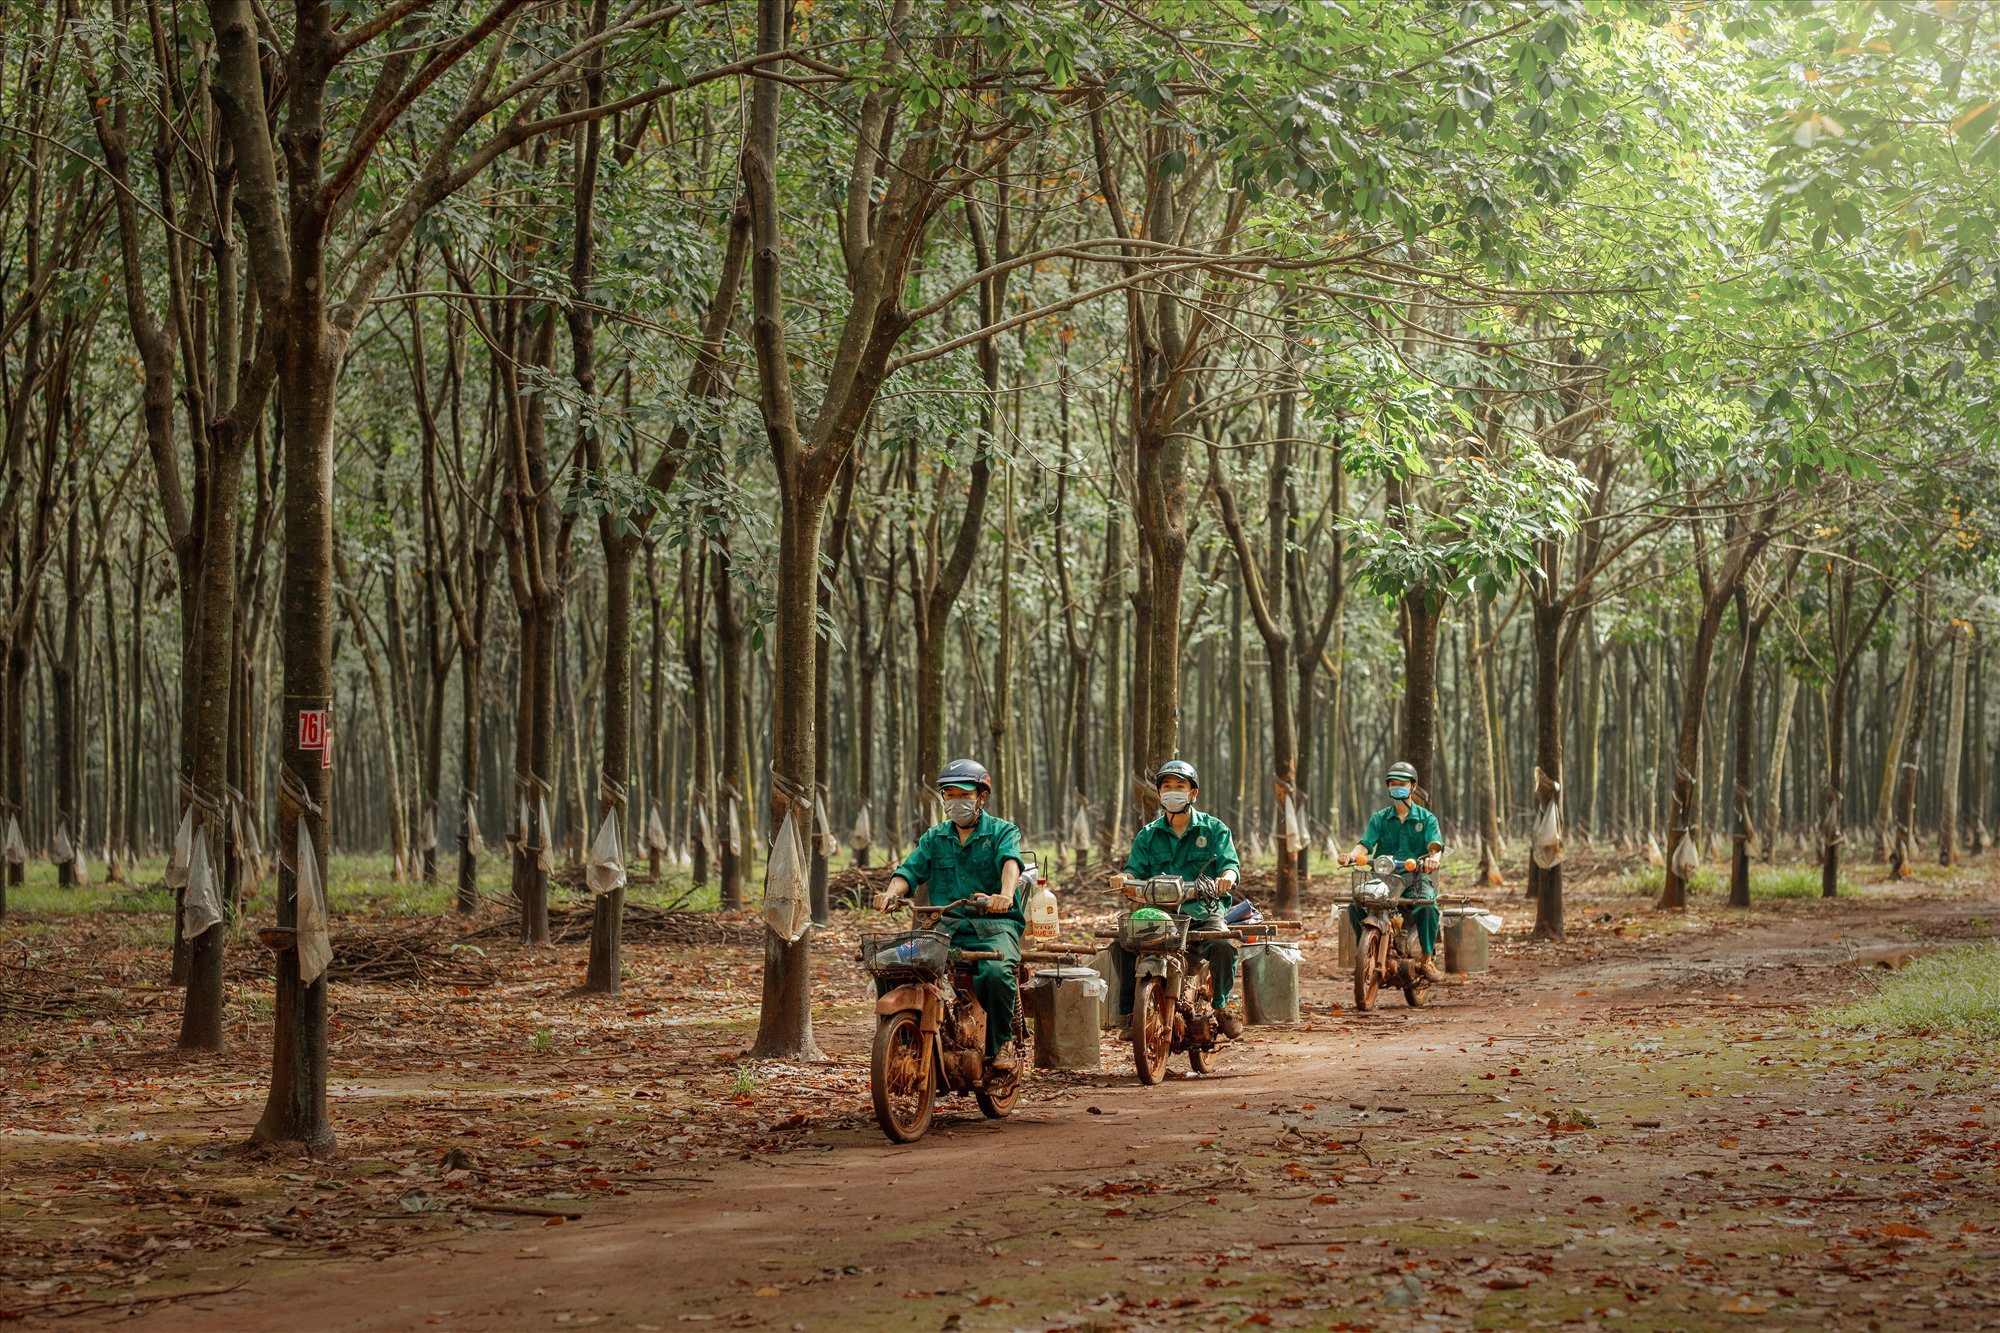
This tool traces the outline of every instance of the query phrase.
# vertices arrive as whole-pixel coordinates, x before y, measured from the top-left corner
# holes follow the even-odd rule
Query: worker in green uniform
[[[976,962],[973,971],[973,994],[987,1015],[987,1058],[995,1071],[1012,1071],[1019,1063],[1012,1049],[1021,937],[1025,928],[1025,906],[1018,888],[1023,864],[1018,827],[984,812],[991,792],[988,770],[976,761],[959,758],[944,765],[936,782],[946,819],[925,832],[873,902],[877,910],[890,910],[919,884],[925,887],[925,905],[952,905],[937,924],[956,949],[998,952],[1002,958]]]
[[[1442,978],[1434,960],[1441,925],[1433,876],[1441,863],[1441,830],[1435,814],[1415,801],[1417,773],[1412,764],[1400,761],[1390,765],[1385,780],[1391,804],[1375,813],[1347,860],[1364,867],[1372,856],[1384,855],[1394,858],[1400,875],[1404,861],[1417,861],[1418,873],[1406,879],[1403,897],[1429,899],[1430,903],[1405,909],[1405,918],[1417,930],[1423,953],[1422,970],[1433,982]],[[1359,904],[1349,904],[1348,915],[1357,940],[1366,914]]]
[[[1110,875],[1111,883],[1136,901],[1138,889],[1127,880],[1143,880],[1158,876],[1179,876],[1192,886],[1213,884],[1213,894],[1183,902],[1177,911],[1203,924],[1219,926],[1235,899],[1230,891],[1238,883],[1239,863],[1230,829],[1218,818],[1195,808],[1199,785],[1197,769],[1187,761],[1176,759],[1163,764],[1154,777],[1161,805],[1160,817],[1139,829],[1122,871]],[[1233,938],[1193,942],[1189,948],[1190,963],[1205,959],[1209,966],[1218,1029],[1232,1039],[1240,1035],[1242,1024],[1228,1006],[1237,967],[1238,947]],[[1131,1014],[1135,987],[1133,956],[1114,942],[1111,947],[1120,980],[1119,1017]]]

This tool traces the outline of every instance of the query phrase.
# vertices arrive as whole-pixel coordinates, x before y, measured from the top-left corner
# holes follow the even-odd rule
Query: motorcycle
[[[1370,1011],[1383,984],[1400,987],[1410,1008],[1425,1006],[1432,980],[1424,974],[1422,946],[1414,927],[1407,927],[1399,908],[1435,903],[1431,900],[1404,897],[1406,884],[1401,873],[1415,873],[1419,863],[1413,859],[1400,863],[1390,856],[1376,856],[1367,868],[1352,872],[1352,901],[1366,912],[1355,943],[1353,991],[1356,1010]]]
[[[876,1003],[878,1022],[871,1059],[870,1086],[875,1117],[887,1137],[898,1144],[918,1141],[931,1126],[937,1092],[972,1093],[982,1114],[995,1120],[1008,1116],[1018,1099],[1026,1053],[1023,1025],[1017,1020],[1012,1044],[1017,1058],[1015,1070],[997,1071],[985,1059],[987,1014],[972,992],[972,964],[1004,956],[996,951],[953,949],[947,933],[933,928],[944,912],[963,903],[915,908],[912,931],[862,936],[860,958],[867,971],[883,985]]]
[[[1213,898],[1213,885],[1201,880],[1192,886],[1178,876],[1157,876],[1134,884],[1141,904],[1165,914],[1148,918],[1137,915],[1144,907],[1121,916],[1115,934],[1116,942],[1134,957],[1134,997],[1128,1033],[1140,1082],[1151,1087],[1163,1080],[1171,1053],[1186,1052],[1193,1072],[1207,1073],[1219,1036],[1212,1004],[1213,984],[1207,960],[1189,961],[1189,943],[1237,936],[1232,929],[1194,929],[1195,919],[1175,913],[1184,902]]]

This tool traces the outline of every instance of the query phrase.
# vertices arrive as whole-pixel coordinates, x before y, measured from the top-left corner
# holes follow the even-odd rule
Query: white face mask
[[[969,827],[978,819],[978,804],[975,798],[951,798],[943,801],[943,811],[947,820],[960,827]]]
[[[1175,790],[1160,792],[1160,803],[1163,809],[1170,814],[1179,814],[1190,808],[1195,797],[1192,792]]]

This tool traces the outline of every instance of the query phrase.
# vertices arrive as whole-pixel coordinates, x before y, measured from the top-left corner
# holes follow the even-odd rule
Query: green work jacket
[[[1393,804],[1378,811],[1371,818],[1359,842],[1373,856],[1388,855],[1400,862],[1410,859],[1421,861],[1429,855],[1433,843],[1442,846],[1440,826],[1433,812],[1412,802],[1408,818],[1399,817]]]
[[[1125,875],[1143,879],[1165,875],[1176,875],[1190,882],[1205,875],[1214,879],[1240,867],[1229,828],[1219,819],[1198,809],[1193,811],[1185,833],[1176,834],[1164,813],[1137,832],[1124,868]],[[1216,906],[1195,902],[1182,903],[1181,914],[1204,919],[1225,912],[1236,900],[1225,891]]]
[[[1022,865],[1019,829],[1012,824],[984,812],[962,844],[956,826],[945,820],[926,831],[896,871],[914,888],[923,886],[923,903],[940,905],[957,902],[976,894],[994,894],[1000,892],[1002,867],[1008,860]],[[1020,939],[1025,927],[1025,905],[1018,881],[1012,905],[1006,913],[989,913],[975,906],[956,907],[942,917],[937,928],[949,932],[954,948],[991,949],[1018,961]]]

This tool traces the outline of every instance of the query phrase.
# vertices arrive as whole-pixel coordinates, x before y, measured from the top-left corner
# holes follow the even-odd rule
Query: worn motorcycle
[[[1353,992],[1355,1008],[1370,1011],[1383,984],[1400,987],[1410,1008],[1426,1005],[1432,981],[1422,971],[1423,953],[1415,927],[1407,925],[1400,909],[1434,901],[1404,896],[1407,884],[1403,876],[1419,869],[1415,859],[1398,862],[1390,856],[1376,856],[1366,869],[1356,869],[1352,877],[1352,901],[1366,912],[1354,948]]]
[[[1212,980],[1207,959],[1189,959],[1190,943],[1237,936],[1237,932],[1226,927],[1212,928],[1176,911],[1183,903],[1214,894],[1212,885],[1202,880],[1192,884],[1177,876],[1158,876],[1142,881],[1128,879],[1142,905],[1120,918],[1115,934],[1116,942],[1133,957],[1135,984],[1128,1034],[1140,1083],[1150,1086],[1163,1081],[1171,1053],[1186,1052],[1193,1072],[1206,1072],[1217,1044],[1218,1030],[1212,1005]]]
[[[1013,1040],[1017,1068],[1005,1071],[994,1069],[985,1057],[987,1015],[972,991],[973,964],[1002,957],[998,952],[952,948],[947,933],[934,928],[938,919],[956,903],[940,907],[915,907],[912,931],[862,936],[860,960],[882,989],[876,1003],[878,1022],[872,1051],[870,1085],[875,1116],[884,1133],[897,1144],[919,1140],[931,1125],[938,1091],[973,1095],[981,1112],[989,1118],[1005,1118],[1017,1102],[1026,1058],[1025,1025],[1017,1020]]]

